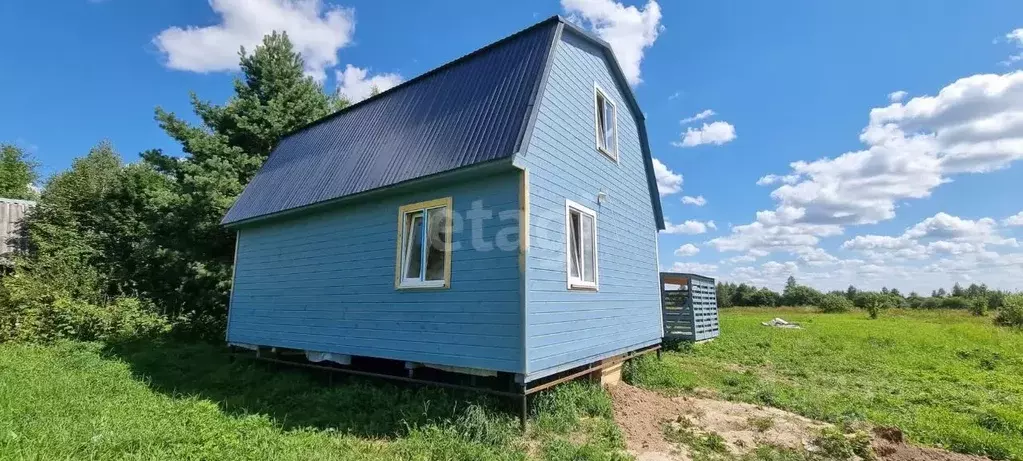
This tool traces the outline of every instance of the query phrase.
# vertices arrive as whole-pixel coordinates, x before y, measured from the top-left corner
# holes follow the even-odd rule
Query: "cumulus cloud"
[[[1023,50],[1023,32],[1023,28],[1017,28],[1005,35],[1005,40],[1017,48]],[[1006,60],[1001,63],[1004,65],[1011,65],[1023,59],[1023,51],[1017,53],[1009,56]]]
[[[756,261],[757,256],[751,254],[742,255],[728,258],[724,261],[729,264],[735,264],[750,263]]]
[[[715,121],[710,123],[705,123],[699,128],[688,127],[682,135],[682,141],[672,142],[675,147],[694,147],[705,144],[720,145],[727,143],[737,138],[735,127],[728,122],[720,121]]]
[[[702,195],[694,197],[690,196],[682,196],[682,203],[689,205],[689,204],[694,205],[700,207],[704,206],[707,202],[705,198]]]
[[[633,85],[641,83],[640,66],[646,49],[653,45],[662,29],[660,5],[654,0],[650,0],[642,9],[632,6],[627,6],[611,0],[561,0],[562,8],[569,14],[569,18],[588,27],[601,38],[609,43],[629,83]]]
[[[908,94],[906,91],[899,90],[888,94],[889,101],[893,103],[902,101]]]
[[[682,190],[683,176],[673,172],[665,165],[657,159],[653,157],[653,167],[658,188],[659,194],[664,196],[680,192]]]
[[[956,80],[933,95],[925,95],[871,110],[868,123],[858,137],[867,147],[831,158],[792,162],[790,174],[764,176],[758,184],[781,184],[770,194],[777,204],[775,210],[757,212],[757,222],[733,227],[731,235],[712,240],[711,245],[723,251],[745,251],[751,249],[792,252],[798,246],[816,246],[821,238],[841,233],[846,226],[876,223],[894,218],[897,203],[929,197],[934,189],[952,180],[955,175],[988,172],[1004,168],[1023,158],[1023,70],[1004,74],[979,74]],[[940,250],[942,244],[930,249],[911,245],[900,249],[907,258],[919,257],[921,253]],[[925,225],[956,225],[948,216],[936,216]],[[993,223],[985,221],[973,224],[982,228]]]
[[[685,118],[680,121],[681,124],[686,124],[691,123],[695,121],[699,121],[710,117],[716,115],[714,111],[710,109],[705,110],[700,112],[690,117]]]
[[[306,67],[306,73],[321,81],[325,78],[327,69],[338,65],[338,51],[352,43],[355,23],[353,9],[326,4],[320,0],[210,0],[210,6],[219,17],[219,24],[202,27],[197,26],[171,27],[162,31],[154,38],[153,43],[166,58],[167,68],[198,72],[233,71],[238,67],[238,52],[241,46],[251,52],[261,41],[263,37],[273,31],[286,32],[297,50],[302,54]]]
[[[1008,226],[1023,226],[1023,210],[1021,212],[1015,215],[1009,217],[1003,220],[1003,225]]]
[[[780,183],[787,184],[794,184],[800,180],[800,175],[796,174],[781,176],[773,174],[769,174],[760,178],[756,183],[757,185],[764,186]]]
[[[699,248],[694,245],[690,243],[688,243],[681,246],[674,251],[674,255],[684,257],[696,255],[700,252]]]
[[[664,234],[686,234],[690,235],[703,234],[708,232],[708,230],[714,230],[717,228],[715,223],[712,221],[703,222],[695,220],[687,220],[680,224],[672,224],[668,222],[665,223],[665,227]]]
[[[982,218],[975,220],[964,219],[944,212],[940,212],[906,229],[900,236],[872,235],[859,235],[841,244],[843,249],[857,251],[874,260],[885,262],[907,260],[921,260],[940,255],[957,255],[988,252],[987,245],[1000,246],[1014,248],[1019,246],[1016,238],[1005,238],[999,234],[995,220],[988,218]]]
[[[393,73],[379,74],[368,77],[368,71],[348,64],[344,71],[337,71],[336,74],[338,87],[337,92],[352,103],[355,103],[367,98],[372,95],[374,90],[381,92],[385,91],[401,83],[403,79],[401,75]]]
[[[718,269],[717,265],[713,264],[690,262],[675,262],[671,268],[671,272],[691,273],[705,275],[712,275],[716,273]]]

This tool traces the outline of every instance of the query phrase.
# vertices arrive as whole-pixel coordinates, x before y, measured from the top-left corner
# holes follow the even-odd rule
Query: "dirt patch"
[[[902,432],[896,428],[875,428],[872,446],[879,459],[889,461],[988,461],[988,458],[977,456],[954,453],[939,449],[920,447],[907,444],[904,439]]]
[[[657,453],[667,454],[673,447],[665,440],[663,425],[676,420],[683,415],[691,413],[691,409],[685,404],[675,399],[668,398],[651,391],[621,383],[615,386],[609,387],[613,402],[615,420],[621,428],[625,435],[628,449],[640,459],[656,459],[658,458],[639,458],[643,453],[653,455]]]
[[[814,450],[813,442],[829,424],[809,419],[780,409],[699,397],[669,397],[622,383],[609,389],[613,399],[615,419],[625,435],[628,450],[640,461],[691,460],[690,447],[666,439],[665,428],[683,431],[696,438],[710,436],[722,442],[727,452],[736,455],[746,454],[760,446],[769,445],[795,450]],[[953,453],[938,449],[913,446],[906,443],[900,430],[893,428],[875,428],[871,445],[880,460],[897,461],[981,461],[987,458]]]

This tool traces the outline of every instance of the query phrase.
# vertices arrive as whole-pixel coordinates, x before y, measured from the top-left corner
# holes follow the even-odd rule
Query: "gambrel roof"
[[[559,34],[569,31],[600,45],[607,56],[637,120],[658,229],[665,228],[642,114],[609,45],[556,15],[533,26],[298,129],[284,137],[223,219],[221,224],[236,225],[401,184],[475,165],[510,159],[525,146],[529,120],[537,108],[548,65]]]

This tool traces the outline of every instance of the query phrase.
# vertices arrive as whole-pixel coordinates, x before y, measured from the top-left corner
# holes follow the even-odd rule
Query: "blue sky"
[[[67,0],[59,2],[4,2],[0,7],[0,31],[5,69],[0,75],[0,140],[29,148],[48,174],[63,169],[101,139],[109,139],[129,162],[147,148],[180,149],[152,121],[154,106],[189,115],[188,91],[220,103],[230,95],[235,50],[271,29],[286,29],[312,60],[309,73],[357,98],[373,85],[384,87],[414,76],[556,13],[568,16],[612,42],[646,114],[652,149],[662,166],[664,216],[673,226],[660,238],[661,266],[778,287],[789,274],[822,288],[893,286],[920,291],[974,281],[1005,288],[1023,289],[1023,214],[1023,179],[1023,83],[1023,58],[1023,3],[1007,1],[945,2],[924,1],[762,2],[564,0],[501,2],[428,2],[252,0],[181,1]]]

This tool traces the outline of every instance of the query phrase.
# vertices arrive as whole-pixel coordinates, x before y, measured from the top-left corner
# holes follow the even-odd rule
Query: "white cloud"
[[[990,218],[970,220],[940,212],[910,227],[900,236],[859,235],[841,244],[843,249],[860,252],[873,260],[886,263],[910,260],[924,260],[935,256],[975,254],[987,252],[987,245],[1015,248],[1019,246],[1015,238],[1003,238],[998,232],[996,222]]]
[[[696,255],[700,252],[699,248],[694,245],[690,243],[688,243],[681,246],[673,252],[675,255],[684,257]]]
[[[682,190],[683,178],[682,174],[677,174],[668,169],[662,162],[653,157],[653,165],[656,181],[658,186],[659,194],[664,196],[680,192]]]
[[[666,228],[663,232],[666,234],[684,234],[693,235],[706,233],[709,229],[713,230],[716,229],[716,224],[712,221],[703,222],[694,220],[687,220],[680,224],[672,224],[669,222],[664,223]]]
[[[707,202],[705,198],[702,195],[694,197],[690,196],[682,196],[682,204],[689,204],[694,205],[700,207],[704,206]]]
[[[705,119],[712,116],[717,115],[714,111],[710,109],[705,110],[698,113],[693,116],[685,118],[680,121],[682,125]]]
[[[351,103],[355,103],[367,98],[372,95],[374,89],[380,92],[385,91],[401,83],[403,79],[400,75],[392,73],[380,74],[367,78],[368,71],[348,64],[343,72],[338,70],[336,73],[338,86],[337,91],[340,95],[348,99]]]
[[[327,69],[338,65],[338,51],[351,43],[354,31],[354,10],[324,3],[320,0],[210,0],[210,6],[220,18],[220,24],[208,26],[171,27],[160,32],[152,41],[167,58],[166,65],[173,69],[200,72],[233,71],[238,67],[238,49],[243,46],[249,53],[272,31],[286,32],[297,50],[302,54],[306,67],[306,73],[321,81],[325,78]]]
[[[798,217],[784,224],[796,223],[845,225],[877,223],[894,217],[896,204],[902,201],[928,197],[935,188],[950,181],[957,174],[986,172],[1004,168],[1023,157],[1023,71],[999,75],[992,74],[976,75],[960,79],[941,89],[936,96],[921,96],[870,111],[869,123],[859,137],[867,148],[809,162],[792,162],[792,173],[785,176],[766,176],[761,183],[787,182],[771,192],[779,210],[785,208],[799,210]]]
[[[671,272],[692,273],[703,275],[712,275],[716,273],[718,269],[718,266],[714,264],[687,262],[675,262],[671,268]]]
[[[990,218],[984,218],[974,221],[950,215],[944,212],[940,212],[935,215],[927,218],[907,230],[904,235],[909,238],[918,239],[943,239],[965,241],[978,241],[990,243],[995,233],[996,222]]]
[[[899,90],[888,94],[889,101],[893,103],[902,101],[908,94],[906,91]]]
[[[1008,226],[1023,226],[1023,210],[1017,214],[1003,220],[1003,225]]]
[[[759,178],[756,184],[761,186],[772,185],[777,183],[790,184],[794,184],[800,180],[801,176],[797,174],[786,175],[782,176],[771,174],[769,174]]]
[[[747,255],[742,255],[729,258],[725,260],[725,262],[731,264],[750,263],[756,261],[757,256],[750,254],[745,254]]]
[[[838,235],[842,233],[841,227],[833,225],[798,224],[780,225],[774,212],[760,212],[758,216],[758,221],[745,225],[733,226],[731,234],[713,239],[707,243],[719,251],[742,251],[751,252],[755,251],[761,256],[779,251],[788,252],[795,252],[808,247],[816,247],[819,243],[821,238]]]
[[[838,258],[830,254],[822,248],[810,248],[808,247],[797,250],[798,258],[801,263],[811,266],[825,266],[834,264],[839,262]]]
[[[1023,49],[1023,28],[1017,28],[1005,35],[1006,41],[1015,45],[1018,49]],[[1023,51],[1021,51],[1016,54],[1009,56],[1006,60],[1001,63],[1004,65],[1011,65],[1023,59]]]
[[[650,0],[642,9],[626,5],[610,0],[561,0],[561,4],[570,17],[578,22],[584,22],[600,37],[609,43],[629,83],[633,85],[640,83],[640,65],[644,55],[645,49],[653,45],[662,29],[660,5],[654,0]]]
[[[678,90],[671,94],[668,98],[669,101],[672,100],[676,99],[684,95],[684,91]]]
[[[693,147],[706,144],[721,145],[736,139],[737,135],[734,126],[727,122],[721,121],[716,121],[709,124],[705,123],[699,128],[688,127],[683,134],[681,142],[676,141],[671,144],[677,147]]]

